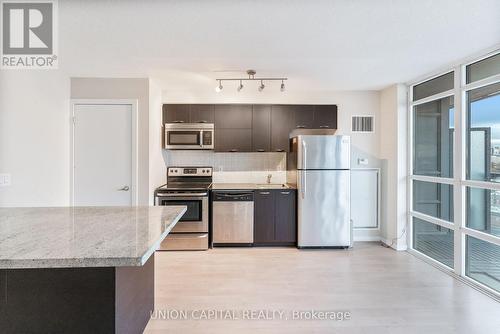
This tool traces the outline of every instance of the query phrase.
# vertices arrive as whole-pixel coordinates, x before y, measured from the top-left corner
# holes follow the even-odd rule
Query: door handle
[[[305,198],[305,194],[306,188],[305,190],[306,184],[306,180],[305,171],[302,171],[301,182],[301,194],[303,199]]]
[[[129,189],[129,185],[128,187],[127,185],[119,189],[117,190],[119,191],[129,191],[130,187]]]
[[[302,146],[303,150],[302,155],[302,169],[307,169],[306,167],[306,163],[307,147],[305,141],[302,141]]]

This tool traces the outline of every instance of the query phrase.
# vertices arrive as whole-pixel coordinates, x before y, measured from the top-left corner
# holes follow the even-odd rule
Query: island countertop
[[[155,251],[186,210],[186,206],[158,206],[156,207],[64,207],[42,208],[0,208],[0,269],[17,268],[98,267],[142,266]]]

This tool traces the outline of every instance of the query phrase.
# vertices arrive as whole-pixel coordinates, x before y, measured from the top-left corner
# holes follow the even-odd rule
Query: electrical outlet
[[[11,174],[0,174],[0,187],[10,186],[11,184]]]

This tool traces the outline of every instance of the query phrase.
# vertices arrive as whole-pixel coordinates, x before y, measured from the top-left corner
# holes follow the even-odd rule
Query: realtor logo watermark
[[[57,0],[47,1],[40,1],[34,0],[29,1],[7,0],[1,2],[2,35],[1,69],[54,69],[58,67],[57,46]]]

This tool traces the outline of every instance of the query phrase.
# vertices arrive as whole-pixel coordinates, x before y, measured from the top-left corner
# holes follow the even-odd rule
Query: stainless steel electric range
[[[212,183],[212,167],[167,167],[167,184],[160,187],[155,190],[155,205],[183,205],[187,206],[187,211],[173,229],[161,245],[160,250],[207,250],[209,246],[209,189]]]

